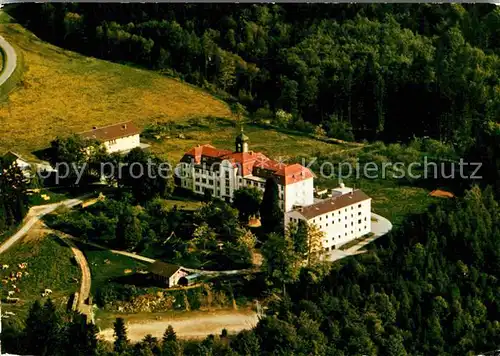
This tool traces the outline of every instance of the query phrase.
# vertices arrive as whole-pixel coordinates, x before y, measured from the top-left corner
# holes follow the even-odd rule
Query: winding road
[[[10,77],[14,71],[16,67],[17,63],[17,56],[13,47],[0,35],[0,46],[3,51],[4,61],[4,65],[1,73],[0,74],[0,85],[4,84]]]
[[[23,226],[12,236],[5,241],[0,247],[0,254],[6,251],[25,236],[28,232],[43,216],[51,213],[59,207],[64,206],[70,208],[82,203],[94,194],[88,194],[78,198],[68,199],[58,203],[32,207],[28,213]],[[60,236],[65,243],[70,247],[82,272],[82,277],[79,295],[79,299],[77,309],[83,314],[88,316],[90,321],[93,321],[93,315],[91,307],[85,303],[90,294],[91,278],[90,269],[83,253],[69,240],[64,238],[64,236]]]
[[[13,235],[4,242],[0,247],[0,254],[6,251],[16,243],[45,215],[49,214],[61,206],[65,206],[70,208],[82,203],[85,199],[91,195],[87,195],[78,198],[70,199],[57,203],[33,207],[29,211],[25,220],[22,227]]]

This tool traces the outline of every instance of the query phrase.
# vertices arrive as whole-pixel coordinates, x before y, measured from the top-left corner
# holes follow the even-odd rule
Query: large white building
[[[102,127],[93,127],[92,130],[80,133],[79,135],[84,138],[98,140],[106,147],[108,153],[121,152],[126,152],[132,150],[133,148],[140,147],[140,135],[141,131],[130,121],[128,122],[120,123]]]
[[[298,223],[300,219],[305,221],[310,225],[314,224],[324,233],[323,248],[327,251],[334,249],[352,240],[365,235],[371,232],[371,199],[363,191],[345,187],[342,183],[339,188],[333,189],[331,198],[316,201],[315,203],[304,207],[299,207],[285,213],[284,223],[286,228],[291,222]]]
[[[279,189],[280,207],[286,212],[297,206],[306,206],[314,203],[314,174],[307,168],[299,164],[287,165],[271,159],[259,152],[250,151],[248,145],[248,137],[241,132],[236,138],[235,145],[235,151],[222,150],[208,144],[195,147],[185,153],[179,165],[176,169],[177,183],[182,187],[202,195],[209,189],[212,196],[231,201],[235,190],[250,186],[264,191],[266,179],[274,176],[278,184]]]

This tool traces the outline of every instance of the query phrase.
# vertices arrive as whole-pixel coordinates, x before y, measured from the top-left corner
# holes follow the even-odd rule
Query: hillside
[[[23,56],[24,73],[20,87],[9,95],[8,101],[0,104],[0,152],[11,149],[23,154],[28,154],[35,150],[46,147],[55,136],[89,129],[93,126],[99,126],[126,120],[132,120],[143,128],[149,122],[167,119],[177,121],[196,116],[205,116],[230,117],[231,113],[226,104],[199,89],[179,81],[161,76],[152,71],[148,71],[87,57],[47,44],[17,24],[1,24],[0,32]]]

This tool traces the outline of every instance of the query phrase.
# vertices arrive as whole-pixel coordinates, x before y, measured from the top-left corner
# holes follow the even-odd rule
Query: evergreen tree
[[[141,223],[139,219],[135,214],[132,208],[127,207],[120,215],[116,226],[116,245],[120,248],[122,248],[129,251],[134,249],[138,245],[142,239],[142,227]]]
[[[93,324],[88,324],[82,315],[76,315],[71,322],[70,322],[66,332],[67,336],[66,343],[67,341],[66,352],[67,355],[74,355],[87,356],[97,355],[97,335],[98,331],[96,326]]]
[[[126,352],[129,346],[129,341],[127,337],[127,332],[124,320],[123,318],[116,318],[116,320],[114,323],[114,334],[115,338],[114,345],[114,350],[118,355],[123,354]]]
[[[280,207],[279,190],[277,182],[274,178],[268,178],[265,185],[265,189],[260,207],[260,212],[262,227],[265,233],[275,232],[279,232],[283,230],[282,221],[283,217],[283,213]]]

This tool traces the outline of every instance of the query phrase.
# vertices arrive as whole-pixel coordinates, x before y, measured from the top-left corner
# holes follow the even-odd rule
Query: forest
[[[41,350],[42,355],[164,355],[386,355],[390,356],[473,355],[500,348],[500,126],[498,117],[500,113],[500,8],[489,4],[412,4],[398,5],[314,4],[280,5],[111,4],[21,4],[6,9],[43,40],[88,55],[154,70],[202,87],[230,103],[241,103],[253,120],[287,117],[280,125],[302,131],[320,125],[328,136],[349,140],[401,142],[430,138],[453,150],[451,156],[482,163],[482,181],[460,182],[457,197],[437,203],[423,213],[407,215],[402,225],[373,244],[368,253],[339,261],[327,268],[308,256],[306,265],[299,264],[305,254],[303,227],[282,233],[274,204],[264,204],[263,271],[268,302],[266,313],[254,329],[234,334],[211,335],[201,342],[178,340],[173,329],[167,329],[162,340],[149,336],[135,345],[128,340],[123,319],[115,320],[116,342],[111,346],[97,341],[95,326],[82,324],[76,316],[62,315],[50,304],[33,304],[24,328],[9,328],[4,342],[10,351],[31,352]],[[198,230],[200,246],[225,232],[216,228],[249,216],[258,208],[244,211],[246,199],[231,207],[210,201],[190,216],[162,210],[157,198],[172,194],[172,182],[154,181],[143,182],[146,189],[137,189],[126,180],[120,184],[132,193],[117,200],[98,204],[88,213],[68,213],[52,223],[86,235],[91,241],[99,230],[112,244],[131,250],[142,244],[141,236],[149,235],[152,246],[163,233],[185,229],[184,218],[208,223]],[[23,216],[22,190],[12,190],[12,178],[20,173],[11,169],[10,174],[0,174],[1,208],[12,212],[6,225],[12,225]],[[54,162],[74,161],[61,138],[53,141]],[[272,189],[261,198],[265,202],[277,201]],[[234,248],[238,257],[247,255],[247,250]],[[146,208],[130,209],[131,201]]]
[[[460,4],[438,5],[424,4],[384,5],[338,4],[334,6],[315,4],[280,5],[110,4],[25,4],[8,10],[44,40],[88,55],[150,68],[174,76],[240,102],[252,112],[264,116],[281,109],[293,115],[293,120],[298,127],[301,122],[312,122],[334,131],[337,126],[353,129],[356,139],[406,140],[414,135],[436,138],[466,149],[489,121],[496,121],[500,110],[500,101],[498,97],[500,60],[498,56],[500,8],[489,4],[464,5]]]

